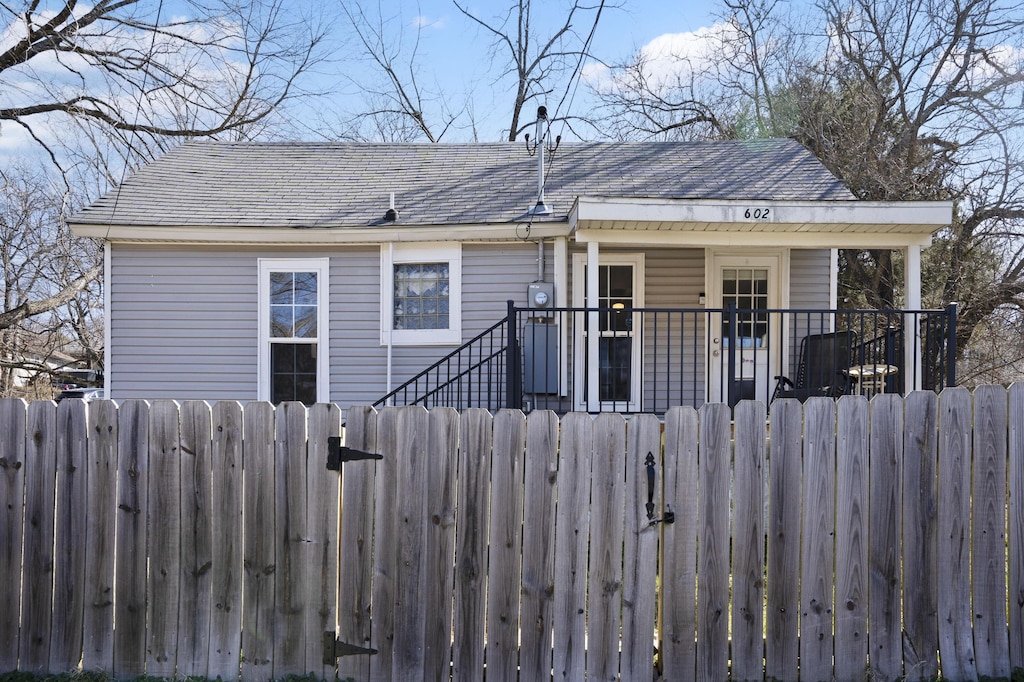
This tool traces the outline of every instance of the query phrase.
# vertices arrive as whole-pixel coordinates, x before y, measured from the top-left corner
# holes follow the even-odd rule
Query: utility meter
[[[553,302],[553,284],[546,282],[535,282],[528,285],[528,304],[530,308],[541,309],[550,307]]]

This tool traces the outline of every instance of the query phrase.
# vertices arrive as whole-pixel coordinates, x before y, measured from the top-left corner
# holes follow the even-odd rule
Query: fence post
[[[948,318],[946,353],[946,387],[951,387],[956,386],[956,365],[957,343],[956,337],[957,329],[957,310],[958,304],[952,301],[946,308],[946,314]]]
[[[506,359],[506,407],[510,409],[522,409],[522,378],[519,359],[519,347],[517,335],[516,317],[514,301],[510,299],[507,302],[507,336]]]

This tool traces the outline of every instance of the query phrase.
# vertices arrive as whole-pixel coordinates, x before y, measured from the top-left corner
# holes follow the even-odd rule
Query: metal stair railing
[[[411,378],[372,404],[375,408],[385,405],[422,405],[426,407],[452,407],[458,409],[478,407],[494,410],[505,406],[506,392],[506,357],[508,346],[506,335],[508,327],[507,318],[499,321]]]

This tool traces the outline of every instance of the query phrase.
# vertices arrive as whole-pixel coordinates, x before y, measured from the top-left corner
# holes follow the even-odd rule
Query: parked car
[[[76,388],[64,390],[59,393],[55,399],[58,403],[62,400],[68,398],[74,398],[81,399],[88,402],[89,401],[98,400],[103,398],[103,388],[91,387],[93,388]]]

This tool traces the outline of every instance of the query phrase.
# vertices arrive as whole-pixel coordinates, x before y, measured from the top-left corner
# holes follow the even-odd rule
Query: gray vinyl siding
[[[242,248],[202,248],[113,245],[111,255],[111,365],[109,372],[111,395],[117,399],[155,399],[254,400],[257,395],[258,258],[330,258],[329,307],[330,399],[344,406],[371,403],[384,395],[387,387],[387,350],[380,338],[380,246],[345,246],[334,251]],[[463,340],[469,339],[504,317],[508,298],[525,305],[527,285],[537,278],[536,243],[464,245],[462,258]],[[458,347],[454,346],[394,346],[392,356],[393,387]]]
[[[803,250],[793,249],[790,254],[790,308],[797,310],[825,310],[830,306],[831,254],[828,249]],[[793,377],[799,362],[799,352],[801,340],[808,335],[832,331],[832,315],[795,314],[790,317],[788,328],[788,341],[787,352],[781,360],[782,364],[781,371],[786,376]]]
[[[331,399],[343,406],[372,403],[387,393],[387,348],[381,341],[380,246],[366,246],[331,255]],[[497,244],[467,244],[462,247],[462,340],[469,340],[506,316],[508,299],[513,298],[518,305],[525,305],[527,285],[536,278],[536,243]],[[442,345],[393,345],[392,350],[392,389],[396,387],[459,347],[455,344]],[[547,253],[550,258],[551,248],[548,244]]]
[[[156,399],[251,400],[256,396],[257,334],[257,269],[255,256],[232,249],[206,249],[198,251],[187,248],[117,245],[111,247],[111,273],[109,279],[111,342],[108,376],[111,397],[118,399]]]
[[[790,254],[790,307],[796,309],[825,309],[829,307],[829,298],[831,275],[831,254],[829,249],[793,249]]]
[[[645,271],[646,275],[645,308],[682,308],[689,312],[666,314],[649,314],[645,316],[643,342],[644,374],[642,382],[643,402],[664,408],[675,405],[700,405],[703,401],[706,344],[705,329],[706,316],[699,302],[699,295],[705,288],[705,253],[703,249],[654,249],[645,252]]]

